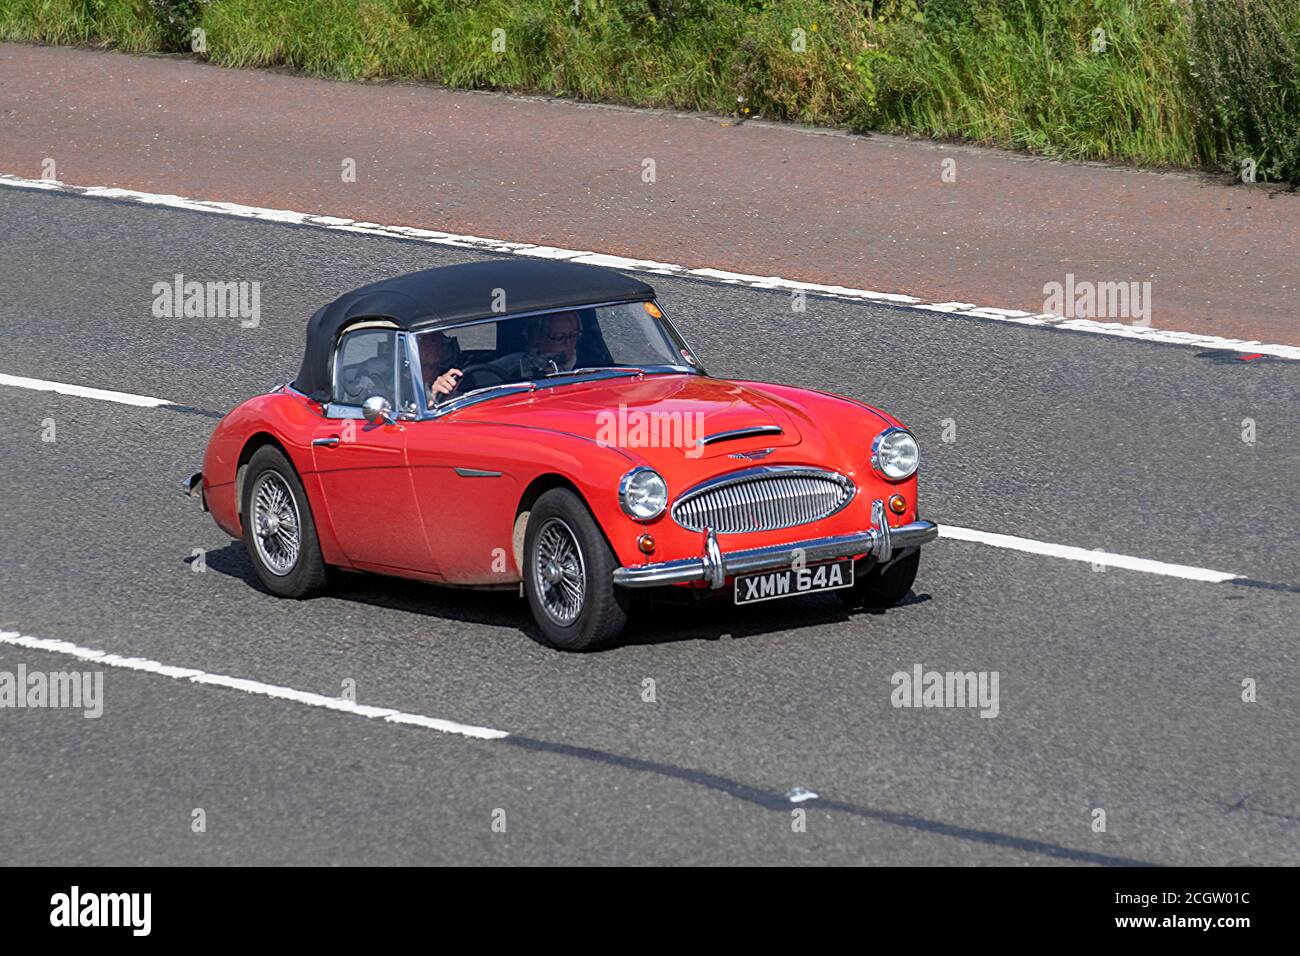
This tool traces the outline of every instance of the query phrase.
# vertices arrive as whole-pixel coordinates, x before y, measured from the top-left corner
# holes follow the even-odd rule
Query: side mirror
[[[362,406],[362,413],[365,420],[372,424],[388,424],[395,421],[391,404],[385,397],[376,395],[367,399]]]

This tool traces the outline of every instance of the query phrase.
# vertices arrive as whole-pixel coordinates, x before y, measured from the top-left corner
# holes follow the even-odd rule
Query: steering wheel
[[[480,364],[464,369],[462,385],[464,391],[471,391],[481,388],[507,383],[509,379],[499,368],[495,368],[488,364]]]

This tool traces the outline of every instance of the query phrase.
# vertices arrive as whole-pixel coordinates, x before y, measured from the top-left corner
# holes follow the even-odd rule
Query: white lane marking
[[[0,172],[0,185],[123,200],[152,205],[274,222],[294,224],[515,255],[581,262],[629,271],[700,278],[763,289],[799,290],[842,299],[883,302],[952,315],[1051,329],[1082,331],[1140,341],[1193,346],[1300,360],[1300,346],[1273,344],[1085,319],[1069,319],[1049,313],[1036,314],[1020,310],[978,306],[963,302],[929,303],[915,296],[703,268],[693,269],[677,264],[417,228],[362,222],[346,218],[128,190],[113,187],[75,186],[52,180],[33,180]]]
[[[941,524],[939,537],[976,543],[1034,554],[1101,565],[1108,568],[1118,568],[1209,583],[1220,583],[1243,578],[1243,575],[1190,566],[1169,563],[1097,550],[1091,550],[1008,535]]]
[[[112,402],[139,407],[156,407],[175,404],[168,400],[152,397],[83,386],[49,381],[0,373],[0,385],[16,387]]]
[[[104,651],[83,647],[70,642],[29,636],[10,631],[0,631],[0,643],[25,648],[69,656],[96,666],[127,669],[207,686],[219,687],[397,724],[408,725],[479,739],[502,739],[509,736],[509,732],[385,708],[357,704],[346,700],[247,679],[208,673],[195,669],[174,666],[143,658],[124,657]]]

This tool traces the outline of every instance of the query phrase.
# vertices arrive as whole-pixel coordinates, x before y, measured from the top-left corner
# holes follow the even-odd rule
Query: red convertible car
[[[917,572],[920,545],[937,537],[937,525],[917,518],[917,442],[886,412],[843,397],[789,386],[711,378],[656,301],[651,286],[611,270],[565,262],[513,259],[435,268],[364,286],[319,309],[308,325],[305,355],[296,380],[236,406],[215,428],[200,471],[185,483],[224,531],[243,540],[264,587],[278,595],[300,599],[325,591],[332,569],[383,573],[461,587],[522,589],[543,638],[560,649],[587,650],[614,644],[626,624],[631,591],[644,588],[722,591],[743,604],[832,589],[851,606],[890,606],[907,595]]]

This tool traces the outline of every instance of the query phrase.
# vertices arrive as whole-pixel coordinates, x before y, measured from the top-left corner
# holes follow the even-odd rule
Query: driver
[[[430,407],[456,392],[463,372],[454,366],[459,361],[459,342],[441,332],[430,332],[420,339],[420,358],[423,378]]]

